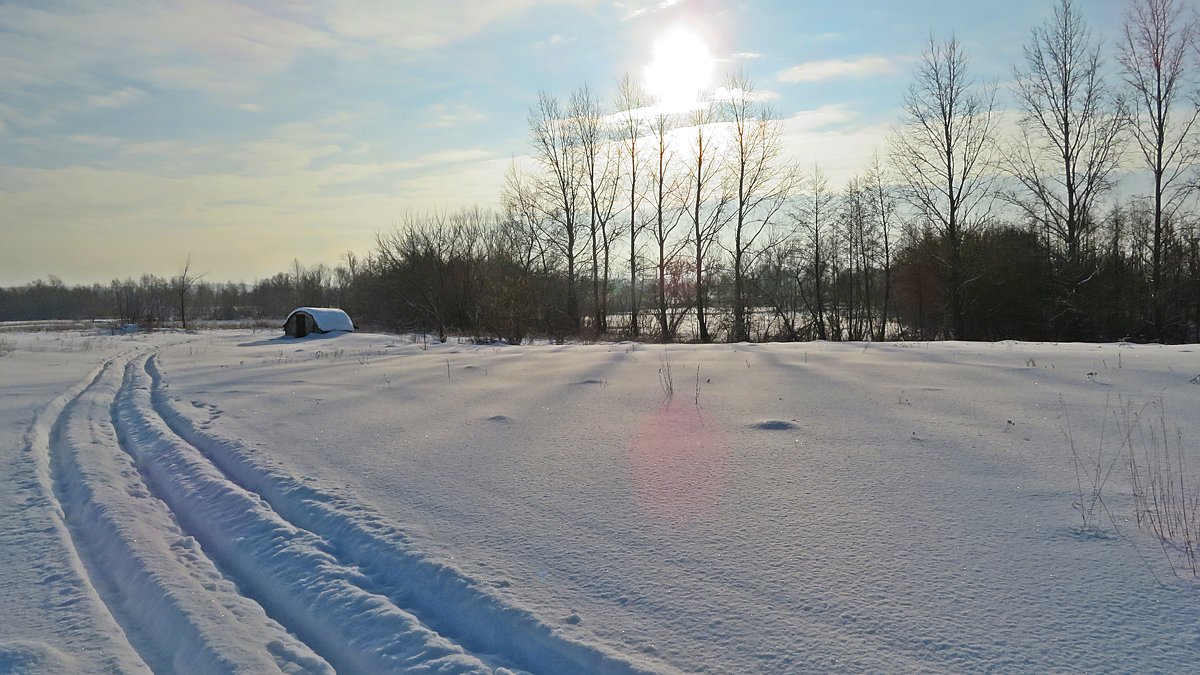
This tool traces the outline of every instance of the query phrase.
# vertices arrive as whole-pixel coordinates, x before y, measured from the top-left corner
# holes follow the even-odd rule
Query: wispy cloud
[[[624,14],[625,20],[633,19],[646,14],[650,14],[665,10],[681,3],[684,0],[655,0],[651,2],[617,2],[616,5],[620,10],[624,10]]]
[[[444,0],[436,3],[416,2],[395,2],[391,0],[357,0],[337,4],[325,18],[337,36],[359,42],[381,43],[402,51],[422,51],[446,47],[478,33],[493,24],[522,14],[538,6],[569,4],[586,4],[590,0],[508,0],[501,2],[490,0]]]
[[[486,115],[469,105],[458,103],[436,103],[426,108],[429,119],[427,126],[435,128],[449,128],[480,123],[487,119]]]
[[[865,168],[873,153],[879,150],[890,127],[890,121],[866,118],[849,106],[842,104],[831,104],[809,110],[801,111],[783,120],[783,141],[790,155],[803,165],[819,164],[833,186],[840,186]]]
[[[146,97],[146,91],[133,87],[123,87],[123,88],[101,94],[97,94],[89,97],[86,102],[87,107],[109,109],[124,108]]]
[[[483,161],[494,158],[494,153],[481,149],[453,149],[426,154],[411,161],[396,163],[395,167],[403,170],[422,169],[434,166],[463,164]]]
[[[712,96],[714,101],[728,101],[743,97],[749,100],[762,102],[780,99],[780,94],[774,90],[757,88],[752,91],[747,92],[740,89],[733,89],[725,87],[718,87],[713,90]]]
[[[786,83],[808,83],[839,79],[854,79],[894,73],[898,70],[893,60],[875,56],[870,56],[849,60],[825,60],[808,62],[788,68],[779,74],[778,79]]]
[[[68,141],[73,144],[107,148],[115,147],[122,142],[119,138],[108,136],[101,136],[86,134],[77,134],[67,137]]]
[[[166,89],[196,89],[212,91],[238,84],[244,89],[251,83],[292,63],[299,51],[334,47],[335,42],[327,33],[268,6],[260,7],[229,0],[151,4],[111,4],[69,0],[61,3],[38,5],[0,4],[0,21],[5,37],[0,43],[0,85],[21,89],[42,87],[47,83],[75,86],[84,90],[106,90],[108,85],[98,73],[151,84]]]
[[[555,33],[545,39],[536,41],[532,46],[539,49],[568,43],[576,41],[574,37],[566,37],[559,33]]]
[[[826,130],[833,126],[844,125],[856,119],[858,115],[849,107],[843,104],[831,104],[814,109],[797,112],[788,118],[788,124],[794,132],[810,132]]]

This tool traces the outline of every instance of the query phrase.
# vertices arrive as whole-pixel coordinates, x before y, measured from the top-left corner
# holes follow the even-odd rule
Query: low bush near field
[[[1167,417],[1161,402],[1153,402],[1139,407],[1124,405],[1114,413],[1127,465],[1135,508],[1135,521],[1139,528],[1153,535],[1177,576],[1182,573],[1200,578],[1200,478],[1192,466],[1182,431],[1168,427]]]

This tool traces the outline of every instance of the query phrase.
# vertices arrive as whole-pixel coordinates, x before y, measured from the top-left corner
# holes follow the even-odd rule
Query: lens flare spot
[[[635,432],[630,444],[630,465],[634,487],[640,506],[656,518],[673,522],[701,519],[719,502],[727,476],[728,446],[725,434],[717,422],[701,409],[686,405],[672,405],[668,403],[657,410]]]

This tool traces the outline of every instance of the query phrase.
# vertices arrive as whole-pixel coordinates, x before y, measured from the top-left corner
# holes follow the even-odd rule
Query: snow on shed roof
[[[327,332],[334,331],[343,331],[354,332],[354,326],[350,318],[344,310],[334,308],[301,307],[295,309],[288,315],[287,319],[299,312],[307,313],[313,317],[319,330]]]

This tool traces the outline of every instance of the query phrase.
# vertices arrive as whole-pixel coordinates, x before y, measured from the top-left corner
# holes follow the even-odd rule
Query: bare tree
[[[883,271],[882,298],[880,312],[880,318],[874,339],[880,341],[885,340],[890,313],[892,293],[892,270],[893,258],[891,233],[896,206],[894,190],[890,185],[878,153],[875,153],[868,168],[864,183],[882,247],[880,263]]]
[[[188,330],[186,309],[188,296],[193,286],[200,279],[205,275],[196,275],[191,272],[192,261],[190,252],[180,273],[175,279],[174,284],[180,306],[180,317],[182,325],[182,330]]]
[[[338,305],[354,316],[358,314],[359,307],[357,305],[356,290],[362,269],[360,259],[353,251],[347,250],[342,257],[342,262],[335,267],[334,272],[337,290],[337,299]]]
[[[1154,329],[1157,337],[1162,337],[1165,327],[1163,300],[1164,230],[1191,190],[1185,176],[1200,160],[1200,141],[1197,137],[1200,107],[1187,98],[1196,94],[1196,77],[1189,67],[1200,40],[1200,29],[1195,14],[1184,14],[1190,3],[1177,0],[1133,0],[1125,16],[1123,34],[1118,56],[1131,97],[1130,128],[1146,166],[1153,174],[1153,241],[1151,247],[1151,291]]]
[[[607,332],[607,292],[610,270],[610,237],[608,225],[614,214],[617,192],[619,169],[611,154],[611,147],[608,141],[602,100],[585,84],[571,96],[567,114],[573,126],[579,152],[578,168],[582,173],[581,181],[586,195],[589,215],[590,257],[592,293],[593,327],[600,334]]]
[[[539,93],[538,103],[530,110],[529,124],[535,157],[545,172],[543,188],[548,198],[538,201],[544,210],[544,236],[561,256],[566,267],[567,283],[567,320],[572,331],[578,330],[580,316],[578,300],[578,262],[581,228],[579,217],[580,202],[584,188],[579,179],[581,173],[578,168],[581,161],[578,140],[575,136],[573,126],[566,120],[558,99],[543,91]]]
[[[811,323],[816,329],[817,338],[821,340],[829,339],[826,303],[828,292],[826,285],[830,263],[829,257],[830,237],[828,230],[831,223],[833,205],[835,197],[829,188],[828,180],[818,165],[813,170],[804,181],[803,200],[793,217],[795,227],[803,232],[804,247],[808,253],[803,277],[808,283],[799,284],[802,297],[811,317]]]
[[[783,162],[781,125],[771,109],[755,95],[753,83],[742,73],[727,78],[728,97],[722,101],[721,108],[732,135],[726,177],[732,197],[732,225],[733,319],[731,341],[748,341],[750,337],[750,322],[747,313],[747,271],[754,265],[754,245],[773,222],[796,185],[797,175],[793,167]]]
[[[783,240],[766,252],[755,273],[756,289],[764,306],[770,309],[774,316],[774,325],[770,338],[794,341],[802,339],[802,330],[806,337],[811,337],[811,324],[799,324],[804,311],[801,286],[805,269],[803,259],[803,246],[798,237],[784,235]]]
[[[671,134],[674,124],[672,116],[659,112],[650,122],[653,164],[649,176],[650,183],[651,233],[656,249],[656,305],[661,342],[673,341],[679,321],[678,312],[668,302],[668,279],[680,258],[680,254],[686,245],[686,239],[682,240],[674,235],[683,214],[678,202],[678,177],[674,165],[675,152],[671,145]]]
[[[712,342],[707,320],[709,260],[711,249],[728,217],[727,208],[731,200],[727,182],[720,181],[721,161],[720,146],[717,142],[715,124],[718,120],[716,106],[710,101],[689,115],[690,136],[687,183],[687,210],[691,222],[695,284],[695,308],[700,342]]]
[[[847,315],[847,339],[856,341],[870,338],[874,336],[873,271],[875,267],[876,247],[876,223],[870,199],[870,190],[863,178],[853,177],[847,184],[842,193],[839,206],[838,221],[846,247],[848,272],[843,285],[847,294],[843,309]]]
[[[902,196],[929,221],[943,238],[949,250],[942,263],[947,271],[953,337],[965,340],[964,289],[966,281],[962,252],[964,232],[985,220],[991,182],[987,169],[993,158],[996,122],[994,87],[978,87],[969,75],[967,55],[956,38],[939,43],[931,36],[914,75],[915,79],[905,96],[902,124],[892,136],[892,159],[902,186]]]
[[[501,198],[504,216],[505,230],[504,237],[508,242],[505,248],[515,254],[515,261],[526,274],[547,274],[556,266],[554,254],[545,245],[543,219],[547,208],[539,201],[544,195],[533,180],[524,173],[514,160],[508,168]]]
[[[1050,21],[1034,29],[1029,43],[1024,49],[1024,63],[1014,69],[1013,93],[1022,113],[1019,123],[1022,138],[1005,156],[1003,165],[1020,187],[1003,193],[1007,200],[1018,207],[1029,222],[1038,223],[1058,245],[1054,250],[1062,303],[1059,315],[1068,317],[1069,337],[1080,338],[1081,323],[1086,318],[1077,298],[1079,287],[1090,275],[1082,262],[1082,246],[1095,230],[1097,221],[1093,212],[1099,198],[1115,185],[1112,176],[1119,163],[1123,124],[1119,104],[1104,81],[1100,42],[1094,39],[1073,0],[1060,0]]]
[[[617,102],[623,156],[628,163],[628,202],[627,209],[629,217],[629,269],[630,285],[629,289],[630,315],[629,331],[632,337],[637,337],[639,333],[638,271],[638,235],[641,229],[639,217],[639,207],[642,197],[639,188],[642,152],[639,148],[639,141],[647,129],[643,114],[649,98],[638,82],[627,73],[619,84]]]

